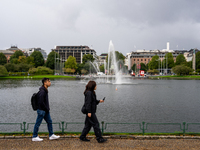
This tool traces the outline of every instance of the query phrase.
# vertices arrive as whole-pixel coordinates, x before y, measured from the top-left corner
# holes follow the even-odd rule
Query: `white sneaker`
[[[34,138],[32,138],[32,141],[43,141],[43,139],[38,137],[38,136]]]
[[[49,136],[49,140],[54,140],[60,138],[60,136],[56,136],[54,133],[50,138]]]

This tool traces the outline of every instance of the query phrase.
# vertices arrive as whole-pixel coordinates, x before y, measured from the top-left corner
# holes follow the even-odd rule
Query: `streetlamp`
[[[155,60],[158,61],[158,66],[159,74],[160,76],[160,59]]]

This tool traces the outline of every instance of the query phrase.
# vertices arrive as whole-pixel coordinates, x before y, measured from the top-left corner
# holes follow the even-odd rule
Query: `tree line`
[[[16,74],[20,72],[26,72],[30,74],[53,74],[55,69],[55,64],[58,63],[62,63],[59,54],[53,51],[48,54],[47,60],[45,63],[42,53],[38,51],[34,51],[31,55],[27,57],[25,56],[24,55],[22,51],[17,51],[10,57],[10,61],[11,62],[7,63],[7,59],[5,55],[2,53],[0,53],[0,76],[5,75],[12,73]],[[82,63],[80,64],[76,62],[76,58],[70,55],[64,63],[64,67],[60,69],[65,73],[72,74],[76,73],[79,74],[85,74],[89,73],[90,70],[94,71],[94,68],[90,65],[89,61],[93,62],[95,60],[91,54],[86,54],[88,55],[84,55],[82,59]],[[116,51],[116,57],[119,59],[123,59],[123,62],[125,57],[124,58],[123,54]],[[103,65],[99,67],[100,71],[104,72],[104,65]]]

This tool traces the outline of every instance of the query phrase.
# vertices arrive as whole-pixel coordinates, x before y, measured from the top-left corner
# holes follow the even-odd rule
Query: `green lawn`
[[[12,76],[0,77],[1,78],[15,79],[13,78],[19,79],[30,78],[41,79],[45,77],[48,78],[77,78],[73,76],[68,76],[54,75],[36,75],[34,76]]]

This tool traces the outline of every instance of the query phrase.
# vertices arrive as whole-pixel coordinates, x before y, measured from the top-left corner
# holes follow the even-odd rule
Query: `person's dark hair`
[[[42,82],[44,86],[44,81],[45,83],[48,79],[49,81],[49,78],[44,78],[43,77]]]
[[[86,86],[86,90],[85,88],[84,94],[88,91],[93,91],[91,92],[95,93],[94,90],[94,89],[96,86],[96,82],[94,81],[89,81],[87,85]]]

